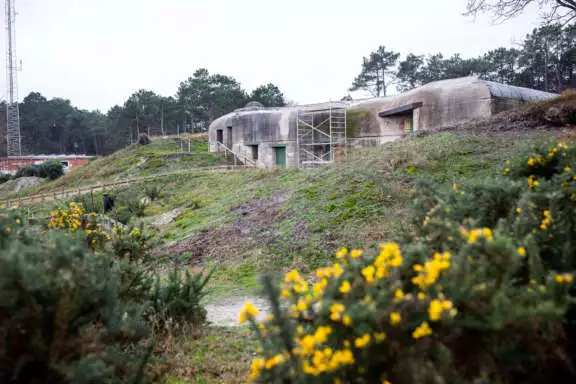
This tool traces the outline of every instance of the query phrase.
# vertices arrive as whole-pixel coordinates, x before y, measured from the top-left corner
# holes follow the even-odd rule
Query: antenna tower
[[[21,145],[20,122],[18,99],[18,95],[17,76],[18,68],[16,56],[15,35],[15,20],[16,16],[15,5],[15,0],[5,0],[5,11],[7,35],[7,49],[6,64],[7,86],[6,111],[7,127],[7,154],[9,157],[22,155]]]

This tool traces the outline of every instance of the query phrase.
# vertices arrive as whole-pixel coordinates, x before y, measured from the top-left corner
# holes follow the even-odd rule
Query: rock
[[[545,112],[544,117],[545,121],[553,125],[560,126],[564,124],[562,117],[562,112],[560,108],[555,107],[551,107]]]
[[[167,225],[174,221],[179,217],[181,216],[182,212],[179,208],[177,208],[161,215],[155,220],[152,223],[153,226],[159,227]]]
[[[44,179],[37,177],[21,177],[19,178],[10,180],[0,186],[0,192],[17,192],[21,190],[32,188],[40,184]]]

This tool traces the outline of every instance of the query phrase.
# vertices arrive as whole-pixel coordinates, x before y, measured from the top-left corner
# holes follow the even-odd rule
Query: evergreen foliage
[[[25,177],[38,177],[47,179],[51,180],[55,180],[64,175],[64,170],[62,165],[59,161],[55,160],[49,160],[37,166],[26,166],[19,169],[15,176],[16,178]]]
[[[410,232],[396,242],[381,244],[378,252],[340,249],[333,266],[318,269],[308,280],[292,270],[279,286],[270,276],[263,281],[273,312],[262,322],[256,321],[258,310],[248,302],[240,314],[240,322],[248,321],[261,344],[261,355],[253,360],[251,380],[257,382],[344,383],[541,383],[547,380],[570,383],[574,380],[576,324],[573,278],[576,250],[576,175],[573,170],[576,160],[576,152],[561,143],[535,148],[504,165],[503,177],[447,187],[422,182],[416,195]]]
[[[0,344],[0,381],[19,383],[147,383],[162,381],[169,364],[154,357],[155,342],[153,325],[169,316],[198,325],[205,321],[205,311],[199,304],[209,277],[189,276],[184,280],[171,279],[166,285],[153,270],[148,251],[148,238],[137,229],[105,231],[95,213],[87,214],[81,205],[72,202],[68,206],[54,211],[43,232],[39,233],[31,228],[19,211],[0,208],[0,325],[2,340]]]

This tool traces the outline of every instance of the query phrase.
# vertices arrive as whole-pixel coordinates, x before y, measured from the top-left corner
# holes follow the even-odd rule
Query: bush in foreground
[[[575,248],[576,178],[572,169],[574,154],[563,144],[539,149],[506,165],[503,171],[507,178],[443,189],[436,186],[422,186],[413,215],[413,231],[398,243],[382,243],[378,252],[340,249],[332,266],[319,269],[308,281],[294,271],[287,274],[279,287],[268,277],[264,284],[274,312],[262,323],[254,321],[258,310],[248,303],[240,314],[240,322],[249,321],[261,344],[261,356],[253,360],[250,380],[258,382],[346,383],[539,383],[549,380],[571,383],[574,378],[573,353],[566,339],[575,338],[571,312],[574,307],[573,277]]]
[[[0,209],[0,335],[0,381],[19,383],[148,383],[161,381],[169,364],[154,357],[155,336],[161,337],[154,325],[170,316],[181,322],[194,318],[197,325],[205,319],[205,311],[199,304],[207,280],[195,276],[185,280],[172,279],[164,284],[152,269],[146,245],[146,237],[138,233],[126,233],[122,236],[104,231],[93,214],[86,214],[81,206],[73,202],[68,207],[59,209],[52,213],[47,232],[37,235],[28,226],[18,211]]]

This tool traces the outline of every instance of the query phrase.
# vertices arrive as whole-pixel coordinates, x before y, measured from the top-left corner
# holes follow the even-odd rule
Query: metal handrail
[[[242,152],[243,151],[237,152],[236,152],[231,149],[222,143],[221,142],[217,142],[217,149],[223,149],[224,153],[228,153],[233,156],[245,165],[252,167],[255,167],[256,165],[255,161],[246,155],[246,151]]]

